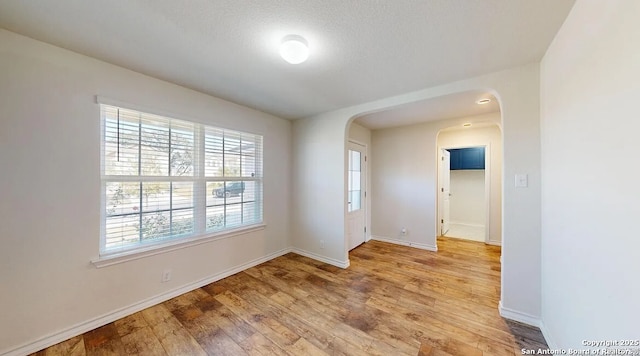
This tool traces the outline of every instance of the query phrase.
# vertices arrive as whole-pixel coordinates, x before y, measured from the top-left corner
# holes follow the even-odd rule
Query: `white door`
[[[441,153],[440,180],[440,205],[441,209],[440,218],[440,235],[443,236],[449,231],[450,207],[450,152],[442,148]]]
[[[350,250],[365,242],[365,237],[366,233],[365,226],[365,205],[366,194],[365,189],[366,185],[365,176],[366,162],[365,147],[353,142],[349,142],[348,159],[349,163],[348,168],[348,194],[347,199],[348,203],[347,222],[347,237]]]

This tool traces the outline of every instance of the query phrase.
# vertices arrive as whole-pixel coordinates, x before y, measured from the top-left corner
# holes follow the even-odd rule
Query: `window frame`
[[[205,124],[195,120],[185,119],[177,115],[162,113],[96,96],[99,107],[100,133],[100,223],[99,257],[92,262],[98,267],[104,266],[216,240],[264,229],[264,200],[263,196],[264,178],[264,136],[260,134]],[[106,162],[105,147],[108,143],[106,136],[107,122],[106,107],[135,111],[143,115],[149,115],[164,120],[169,124],[172,120],[193,125],[193,175],[177,176],[163,175],[159,176],[143,175],[139,168],[138,175],[106,175]],[[189,182],[193,183],[191,202],[193,212],[191,233],[172,235],[147,241],[143,240],[119,247],[107,248],[107,186],[108,182],[141,182],[140,196],[144,182]],[[207,132],[220,132],[231,135],[246,135],[254,139],[255,173],[250,176],[242,176],[242,171],[236,176],[226,176],[224,169],[221,177],[205,176],[205,136]],[[253,181],[254,190],[252,215],[256,218],[249,223],[241,224],[244,217],[244,190],[240,195],[240,202],[228,202],[226,196],[223,203],[218,205],[224,207],[225,222],[222,229],[212,229],[207,227],[207,215],[209,192],[208,184],[212,182],[222,182],[226,188],[227,182],[242,182],[243,185]],[[240,225],[227,226],[227,206],[240,204]],[[174,211],[172,193],[169,197],[170,209]],[[138,212],[127,214],[143,216],[141,205]],[[167,147],[167,153],[172,152],[171,143]],[[138,165],[142,164],[142,157],[138,156]],[[243,160],[242,153],[238,159]]]

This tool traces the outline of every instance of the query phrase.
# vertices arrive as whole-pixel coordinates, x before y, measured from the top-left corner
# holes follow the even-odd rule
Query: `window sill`
[[[256,231],[265,230],[266,224],[259,224],[218,233],[184,239],[169,241],[128,251],[111,253],[103,255],[91,262],[96,268],[100,268],[122,263],[164,253],[194,246],[219,240],[245,234]]]

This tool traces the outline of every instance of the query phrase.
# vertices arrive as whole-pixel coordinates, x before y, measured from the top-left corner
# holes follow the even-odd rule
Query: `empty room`
[[[305,1],[157,0],[3,0],[0,11],[0,355],[406,355],[639,354],[640,244],[635,223],[640,215],[635,152],[640,151],[640,2],[632,0],[385,0]]]

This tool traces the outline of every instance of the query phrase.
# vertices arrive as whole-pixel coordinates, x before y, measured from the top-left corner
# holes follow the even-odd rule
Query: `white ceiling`
[[[469,91],[425,100],[390,108],[389,109],[365,115],[356,119],[355,122],[370,129],[378,129],[415,124],[423,122],[468,117],[491,113],[500,111],[499,104],[494,96],[483,91]],[[491,99],[490,103],[480,105],[475,102],[481,99]]]
[[[539,61],[575,0],[378,0],[185,0],[2,0],[0,4],[0,27],[152,76],[289,119],[304,117],[524,64]],[[277,53],[280,38],[289,33],[301,34],[309,41],[311,56],[307,62],[294,66],[283,61]]]

